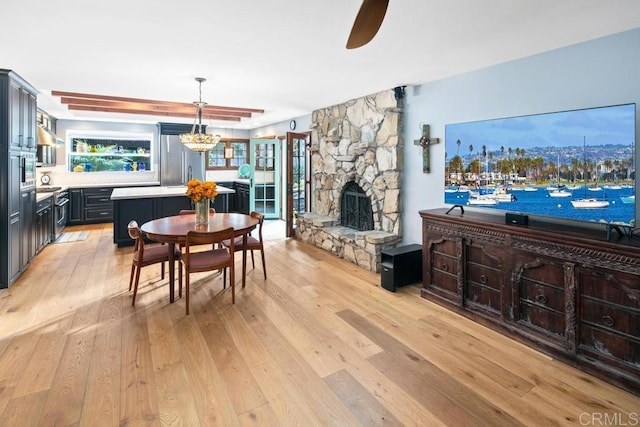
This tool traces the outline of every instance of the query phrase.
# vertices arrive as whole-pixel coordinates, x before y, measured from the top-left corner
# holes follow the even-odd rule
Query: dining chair
[[[234,248],[233,241],[234,231],[233,227],[229,227],[223,230],[215,232],[191,231],[187,233],[184,250],[181,261],[185,268],[185,289],[186,315],[189,315],[190,278],[190,274],[193,273],[217,270],[223,269],[223,286],[226,282],[226,269],[229,268],[229,272],[230,284],[232,292],[232,304],[235,304],[235,287]],[[223,248],[192,252],[191,250],[192,246],[208,244],[214,245],[226,239],[230,239],[232,243],[229,249]]]
[[[195,214],[195,210],[191,209],[184,209],[179,211],[179,215],[186,215]],[[209,214],[215,214],[216,212],[215,208],[211,207],[210,209],[209,207]],[[180,244],[180,249],[184,248],[184,244]],[[215,243],[212,248],[215,249]]]
[[[144,236],[136,220],[131,220],[128,225],[128,231],[129,235],[134,241],[134,248],[129,287],[130,292],[133,284],[133,293],[132,306],[134,306],[138,288],[140,272],[143,267],[154,264],[161,263],[161,279],[164,279],[165,271],[165,262],[169,262],[169,246],[165,245],[157,246],[146,246],[144,242]],[[174,265],[168,268],[175,268],[175,261],[182,259],[182,252],[176,247],[174,247]],[[181,290],[182,288],[182,264],[178,264],[179,284]]]
[[[264,215],[254,211],[250,213],[250,217],[258,219],[258,239],[249,234],[247,236],[247,245],[246,250],[251,252],[252,265],[255,270],[254,250],[260,250],[261,254],[264,278],[266,281],[267,277],[265,259],[262,231],[264,220]],[[239,236],[234,239],[234,243],[229,239],[222,241],[222,245],[229,248],[233,245],[235,247],[235,251],[239,251],[243,250],[243,236]]]

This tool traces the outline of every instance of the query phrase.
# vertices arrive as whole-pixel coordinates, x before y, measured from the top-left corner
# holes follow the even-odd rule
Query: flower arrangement
[[[186,195],[192,198],[193,202],[196,203],[203,199],[213,199],[218,195],[217,188],[217,184],[212,181],[206,181],[202,182],[197,179],[191,179],[187,184],[187,188]]]

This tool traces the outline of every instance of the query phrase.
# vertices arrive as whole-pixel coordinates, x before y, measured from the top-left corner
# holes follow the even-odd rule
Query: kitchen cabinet
[[[67,222],[68,225],[73,225],[82,224],[84,220],[84,205],[83,190],[80,188],[73,188],[69,190],[69,207],[69,214]]]
[[[84,223],[96,223],[113,222],[113,203],[110,198],[110,197],[114,187],[106,187],[102,188],[87,188],[83,189],[84,203]]]
[[[67,224],[71,225],[109,222],[113,222],[113,204],[110,198],[113,187],[90,187],[88,188],[73,188],[69,189],[70,208]]]
[[[249,214],[250,194],[250,188],[249,184],[235,182],[234,188],[236,192],[235,203],[235,210],[240,213]]]
[[[217,211],[236,212],[236,193],[231,193],[233,194],[228,194],[226,200],[227,206],[222,206],[222,197],[219,201],[217,197],[215,201],[214,200],[213,206]],[[217,182],[217,185],[232,189],[235,189],[235,184],[232,180],[227,182]]]
[[[53,229],[53,199],[52,195],[47,195],[45,198],[37,201],[36,209],[35,232],[36,237],[35,239],[36,243],[35,247],[36,249],[36,253],[40,252],[44,247],[52,241]]]
[[[35,187],[21,192],[21,205],[20,209],[21,223],[21,234],[22,238],[21,245],[21,261],[20,259],[21,270],[24,270],[31,261],[35,255],[36,249],[35,217],[36,201],[36,194]]]
[[[191,199],[186,196],[132,199],[116,200],[113,201],[115,214],[114,223],[114,236],[113,243],[116,243],[119,247],[131,245],[135,242],[130,238],[128,232],[128,225],[131,220],[135,220],[140,226],[146,222],[155,219],[168,216],[178,215],[181,210],[186,209],[193,209]]]
[[[3,268],[2,287],[6,287],[18,277],[21,271],[21,249],[22,245],[21,224],[21,217],[20,213],[21,205],[20,178],[20,156],[12,153],[8,157],[8,178],[5,182],[9,184],[8,189],[8,199],[8,238],[6,239],[7,249],[6,253],[9,259],[1,259],[8,264],[5,270]],[[2,238],[0,244],[5,244]]]
[[[605,229],[583,228],[537,222],[532,226],[516,226],[504,223],[504,217],[478,212],[467,212],[461,215],[446,215],[444,209],[420,211],[423,225],[423,280],[421,296],[444,306],[610,382],[636,393],[640,393],[640,281],[640,246],[633,236],[630,240],[608,241]]]
[[[36,132],[36,94],[24,84],[17,80],[9,80],[9,103],[10,125],[10,141],[11,149],[35,152],[36,148],[35,134]]]
[[[121,246],[133,245],[133,240],[129,237],[127,227],[130,221],[134,220],[141,226],[146,222],[158,218],[176,215],[182,210],[190,210],[194,209],[191,198],[185,195],[183,187],[151,186],[153,187],[141,187],[119,188],[115,189],[112,195],[114,214],[114,233],[113,242]],[[214,205],[216,212],[221,213],[227,212],[226,208],[228,205],[227,198],[233,194],[233,189],[219,185],[218,194],[215,199]]]
[[[6,69],[0,69],[0,142],[0,235],[0,288],[7,288],[15,281],[29,264],[33,255],[35,246],[32,232],[35,212],[35,191],[21,189],[21,158],[34,156],[36,148],[35,138],[36,124],[36,89],[14,72]]]

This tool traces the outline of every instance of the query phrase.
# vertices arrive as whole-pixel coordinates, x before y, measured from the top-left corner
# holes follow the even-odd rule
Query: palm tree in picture
[[[456,156],[460,155],[459,154],[459,150],[461,143],[460,139],[459,138],[456,142],[457,147]]]
[[[571,172],[572,182],[576,183],[575,182],[577,178],[580,163],[578,159],[572,157],[571,162]]]
[[[487,158],[487,154],[486,145],[482,145],[481,149],[481,153],[483,160],[483,161],[485,168],[485,172],[487,172],[487,163],[486,165]]]

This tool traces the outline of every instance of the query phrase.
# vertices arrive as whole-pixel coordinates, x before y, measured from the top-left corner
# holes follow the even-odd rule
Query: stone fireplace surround
[[[396,99],[394,90],[389,90],[312,112],[311,165],[312,212],[298,215],[296,219],[296,238],[324,249],[370,271],[380,272],[380,254],[383,249],[397,246],[401,241],[401,188],[403,164],[402,116],[403,99]],[[359,231],[340,225],[340,204],[342,189],[349,181],[355,181],[371,200],[375,229],[367,231]]]

